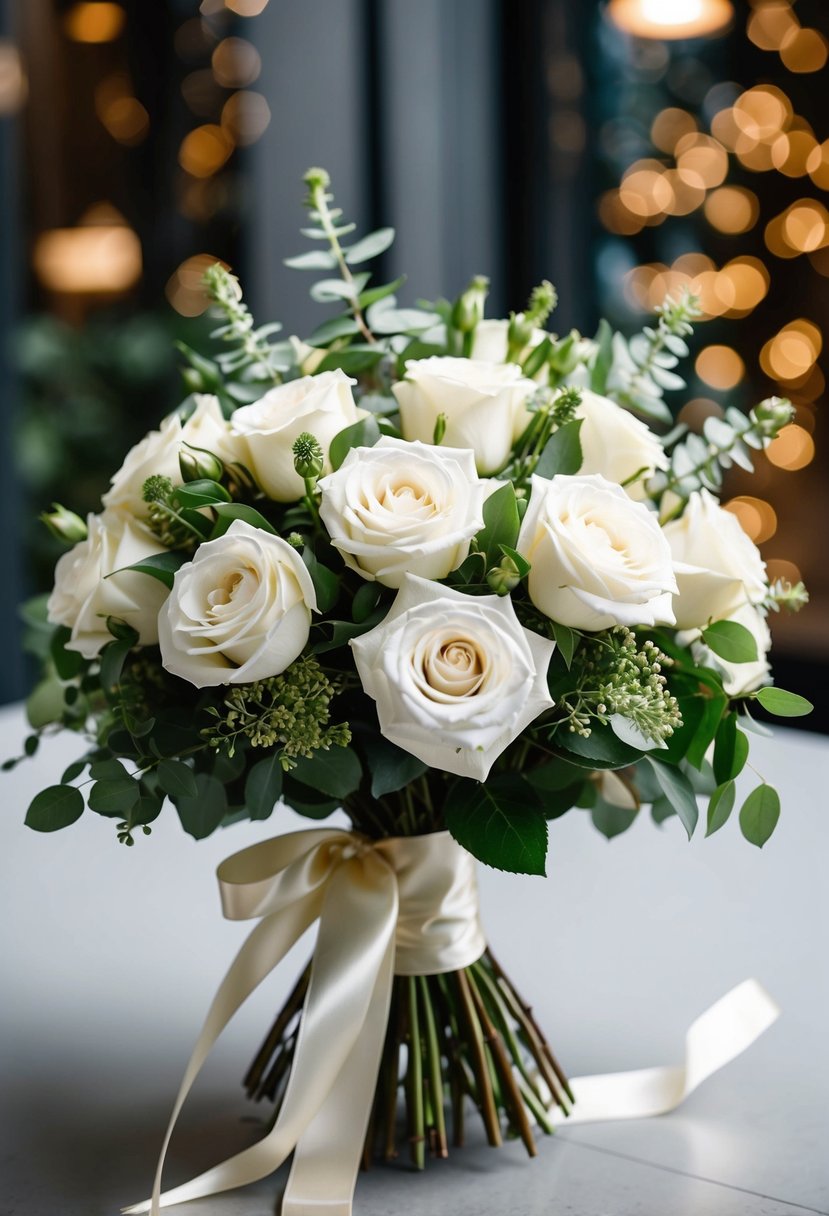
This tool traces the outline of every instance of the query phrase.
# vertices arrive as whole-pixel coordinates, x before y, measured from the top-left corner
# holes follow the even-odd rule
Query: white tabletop
[[[585,812],[575,811],[553,823],[547,880],[481,873],[484,919],[495,950],[532,1003],[571,1075],[681,1061],[684,1032],[695,1016],[744,977],[758,977],[783,1008],[783,1016],[748,1053],[704,1084],[679,1111],[659,1119],[564,1128],[530,1162],[517,1143],[492,1151],[478,1141],[417,1177],[400,1167],[374,1169],[357,1184],[356,1216],[423,1213],[606,1216],[766,1216],[829,1211],[829,1011],[827,858],[829,841],[829,740],[780,730],[774,740],[753,739],[752,763],[782,793],[783,811],[777,832],[761,853],[741,839],[736,819],[712,839],[688,842],[675,819],[658,829],[643,816],[627,834],[608,843],[594,831]],[[184,835],[170,810],[132,850],[116,844],[114,824],[87,811],[75,827],[47,837],[22,826],[28,800],[78,753],[78,740],[61,737],[12,774],[0,776],[2,884],[0,899],[0,1118],[0,1216],[113,1216],[121,1205],[146,1196],[172,1099],[211,995],[248,929],[221,920],[213,873],[218,860],[242,846],[303,823],[283,809],[268,823],[240,824],[198,844]],[[256,1138],[264,1111],[244,1103],[238,1079],[309,948],[303,942],[229,1027],[185,1111],[169,1159],[167,1184],[182,1180]],[[279,1179],[179,1209],[194,1216],[273,1216]],[[14,754],[25,733],[21,712],[0,710],[1,753]]]

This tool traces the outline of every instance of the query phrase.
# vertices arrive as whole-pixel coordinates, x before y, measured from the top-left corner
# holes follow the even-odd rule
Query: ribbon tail
[[[156,1216],[160,1208],[193,1197],[189,1192],[195,1184],[215,1174],[215,1169],[190,1183],[161,1195],[160,1186],[166,1155],[178,1116],[189,1092],[212,1046],[235,1013],[317,917],[322,903],[321,893],[313,892],[280,913],[268,916],[255,927],[241,948],[216,994],[184,1075],[162,1146],[151,1199],[122,1209],[126,1216],[149,1212]]]
[[[327,1098],[364,1027],[388,955],[392,957],[398,904],[396,876],[386,863],[370,853],[340,865],[328,879],[319,915],[320,927],[293,1062],[280,1113],[271,1131],[260,1141],[181,1186],[159,1196],[162,1156],[152,1201],[126,1210],[128,1216],[148,1211],[155,1216],[161,1208],[218,1193],[254,1182],[271,1174],[285,1161]],[[271,919],[282,925],[284,911]],[[190,1084],[177,1104],[174,1119]]]
[[[571,1083],[576,1102],[569,1116],[565,1118],[557,1107],[553,1114],[554,1123],[566,1124],[649,1117],[674,1110],[706,1079],[745,1051],[779,1017],[779,1007],[757,981],[749,979],[735,987],[696,1019],[687,1032],[684,1065],[649,1068],[635,1071],[574,1078]]]

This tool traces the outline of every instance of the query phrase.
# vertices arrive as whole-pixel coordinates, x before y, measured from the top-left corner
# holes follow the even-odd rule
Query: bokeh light
[[[741,357],[733,348],[723,345],[711,345],[702,349],[696,357],[695,370],[700,379],[713,388],[723,391],[734,388],[741,380],[745,372],[745,365]]]
[[[126,13],[120,4],[107,2],[103,0],[92,0],[92,2],[75,3],[67,12],[64,19],[64,29],[68,37],[75,41],[96,44],[112,41],[119,37],[123,30],[126,18]]]
[[[171,306],[182,316],[193,317],[201,315],[206,311],[210,304],[204,281],[204,274],[213,265],[222,260],[209,253],[202,253],[191,256],[182,262],[167,282],[165,293]]]
[[[812,436],[804,427],[794,423],[785,427],[766,449],[766,456],[773,465],[786,471],[796,471],[807,466],[814,459],[815,445]]]
[[[722,186],[707,196],[704,206],[704,214],[710,224],[719,231],[728,234],[738,234],[750,230],[757,221],[759,214],[759,203],[756,195],[753,191],[737,186]]]
[[[236,37],[230,37],[222,40],[214,49],[211,60],[213,73],[218,84],[226,88],[242,88],[253,83],[258,77],[261,71],[261,59],[258,51],[249,41]]]
[[[119,295],[135,285],[142,273],[142,251],[139,239],[117,210],[108,204],[98,204],[87,211],[76,227],[46,230],[36,238],[32,258],[34,271],[43,286],[52,292],[75,295]]]
[[[735,515],[746,534],[757,544],[761,544],[773,537],[777,529],[777,515],[770,503],[762,499],[751,496],[737,496],[724,503],[724,508]]]
[[[188,133],[181,143],[178,158],[183,169],[196,178],[206,178],[218,172],[228,160],[234,149],[233,141],[222,127],[216,124],[205,124]]]

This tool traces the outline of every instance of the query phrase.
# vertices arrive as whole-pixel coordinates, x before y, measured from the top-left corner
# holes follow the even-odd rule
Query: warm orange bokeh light
[[[747,30],[749,39],[762,50],[771,51],[778,51],[789,32],[798,29],[799,23],[792,10],[790,0],[761,0],[756,5],[749,19]]]
[[[172,307],[182,316],[193,317],[203,314],[209,306],[210,302],[203,280],[205,271],[221,260],[207,252],[189,257],[180,265],[167,282],[165,293]]]
[[[791,71],[797,73],[812,73],[820,70],[825,66],[829,52],[826,39],[821,32],[815,29],[800,29],[795,27],[789,30],[782,40],[779,53],[783,64]]]
[[[734,388],[744,376],[745,364],[737,352],[728,346],[720,345],[713,345],[704,348],[699,352],[695,364],[695,369],[699,378],[716,390],[727,390]]]
[[[783,429],[766,450],[766,455],[771,463],[786,471],[796,471],[807,466],[814,459],[815,449],[814,440],[807,430],[796,424],[790,424]]]
[[[759,205],[757,197],[751,190],[734,186],[723,186],[708,195],[704,207],[704,214],[709,223],[720,232],[734,234],[746,232],[755,224],[759,215]]]
[[[247,90],[234,93],[222,107],[221,122],[222,128],[227,132],[233,142],[238,145],[245,146],[253,143],[260,138],[268,126],[271,118],[271,112],[267,101],[262,94]]]
[[[777,529],[777,515],[770,503],[752,496],[738,496],[723,504],[724,508],[735,515],[746,534],[758,545],[773,537]]]
[[[607,12],[615,24],[626,32],[638,37],[661,39],[681,39],[712,35],[724,31],[733,19],[733,7],[730,0],[670,0],[670,4],[662,0],[610,0]]]
[[[69,10],[64,19],[64,28],[68,37],[74,41],[97,44],[112,41],[119,37],[125,24],[126,14],[120,4],[96,0],[96,2],[75,3]]]
[[[209,177],[221,169],[233,152],[233,142],[221,127],[215,124],[206,124],[191,131],[183,140],[179,150],[179,163],[186,172],[197,178]]]
[[[75,295],[89,294],[114,295],[123,293],[137,282],[142,272],[142,249],[136,233],[124,223],[118,212],[106,203],[89,209],[77,227],[48,230],[38,235],[33,252],[33,269],[43,286],[56,293]]]
[[[225,88],[242,88],[251,84],[257,79],[261,71],[261,59],[258,51],[249,41],[235,36],[222,40],[214,49],[211,61],[213,72],[217,82]]]
[[[696,119],[687,111],[674,107],[668,107],[660,112],[653,121],[651,129],[651,139],[654,145],[662,151],[668,154],[673,154],[676,145],[684,136],[695,133],[698,129]]]

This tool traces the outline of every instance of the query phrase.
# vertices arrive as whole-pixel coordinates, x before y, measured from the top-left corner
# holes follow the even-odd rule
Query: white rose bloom
[[[275,501],[288,502],[298,500],[304,493],[304,483],[294,469],[293,443],[301,433],[308,432],[318,440],[326,459],[325,469],[329,472],[328,450],[335,435],[365,417],[367,412],[356,407],[351,386],[358,383],[338,369],[291,381],[272,389],[256,402],[236,410],[232,418],[233,433],[242,438],[247,454],[246,463],[267,496]]]
[[[436,424],[440,413],[446,416],[445,444],[451,448],[472,448],[479,473],[490,474],[498,471],[508,462],[525,399],[537,389],[534,381],[524,378],[518,365],[497,363],[480,360],[438,356],[406,362],[406,378],[392,387],[400,409],[401,427],[404,438],[432,444]]]
[[[414,576],[407,576],[384,622],[350,643],[364,691],[375,700],[382,735],[434,768],[483,781],[497,757],[539,714],[552,707],[545,676],[555,644],[520,626],[509,597],[474,597]]]
[[[459,566],[468,554],[470,539],[483,527],[482,504],[492,484],[477,478],[473,452],[382,437],[373,448],[352,448],[339,470],[318,482],[322,495],[320,514],[333,543],[348,565],[364,577],[397,589],[407,572],[438,581]]]
[[[163,667],[198,687],[246,683],[280,674],[302,651],[308,639],[311,613],[317,606],[312,580],[298,552],[282,539],[237,519],[223,536],[199,546],[192,561],[177,570],[171,592],[158,621]]]
[[[562,624],[590,631],[619,626],[674,624],[671,597],[676,590],[670,550],[654,514],[643,504],[632,501],[619,486],[597,475],[557,476],[550,481],[534,475],[529,505],[515,547],[532,565],[527,584],[531,600],[545,615]]]
[[[72,636],[66,647],[92,660],[113,637],[105,625],[108,616],[122,620],[138,632],[140,645],[152,645],[158,641],[158,613],[168,594],[167,588],[153,576],[123,569],[162,550],[161,542],[150,531],[124,513],[108,509],[101,515],[90,514],[87,521],[88,535],[58,560],[55,572],[55,585],[48,601],[49,622],[71,628]]]
[[[195,412],[183,423],[178,414],[171,414],[163,421],[159,430],[152,431],[129,451],[121,468],[112,479],[111,487],[103,497],[104,507],[122,508],[140,517],[146,513],[147,507],[142,496],[143,483],[153,474],[167,477],[177,486],[183,482],[179,466],[179,452],[184,444],[209,451],[229,464],[241,459],[240,444],[232,436],[216,396],[197,394]]]
[[[752,692],[770,681],[770,667],[767,656],[772,644],[771,634],[765,616],[756,608],[749,604],[745,604],[728,619],[746,627],[755,639],[758,655],[757,660],[745,663],[732,663],[722,658],[709,649],[701,639],[699,630],[690,630],[677,636],[677,641],[686,647],[690,643],[695,662],[721,673],[724,691],[733,698]]]
[[[612,482],[622,485],[642,470],[646,470],[635,482],[624,488],[631,498],[640,501],[646,498],[645,483],[656,471],[669,468],[669,460],[662,444],[646,424],[611,400],[587,389],[581,389],[581,402],[574,416],[581,419],[580,438],[583,456],[580,475],[599,473]]]
[[[679,592],[674,604],[677,626],[681,629],[703,628],[709,621],[731,618],[742,605],[761,603],[767,589],[764,564],[758,549],[743,530],[736,516],[720,506],[715,497],[705,489],[692,494],[681,518],[666,524],[663,531],[672,551]]]

